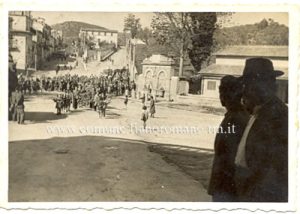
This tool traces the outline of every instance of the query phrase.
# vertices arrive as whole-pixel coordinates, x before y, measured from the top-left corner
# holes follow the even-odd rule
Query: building
[[[115,47],[119,46],[118,45],[118,31],[101,28],[81,28],[79,34],[79,38],[88,39],[92,41],[96,44],[98,44],[101,42],[105,42],[111,44],[115,44]]]
[[[10,32],[10,53],[16,63],[16,68],[19,70],[26,70],[26,68],[34,68],[34,45],[32,41],[32,34],[33,36],[32,27],[32,22],[31,13],[26,11],[10,11],[9,14],[9,19],[11,20],[9,32]]]
[[[53,47],[51,45],[51,30],[52,30],[50,26],[48,24],[44,23],[43,26],[44,26],[43,29],[43,39],[44,53],[44,57],[46,60],[52,55],[53,51]]]
[[[54,46],[54,51],[58,51],[62,46],[63,41],[62,32],[63,31],[59,30],[52,29],[51,31],[51,35],[54,39],[54,43],[55,47]]]
[[[9,40],[9,53],[10,53],[13,43],[13,37],[12,30],[13,18],[11,17],[9,17],[8,30],[9,28],[9,36],[8,34],[9,38],[8,36]]]
[[[58,48],[62,43],[62,41],[61,32],[51,29],[51,27],[45,23],[45,19],[40,17],[36,18],[32,18],[32,40],[34,53],[35,57],[34,59],[35,67],[34,65],[35,70],[40,69],[43,63],[48,60],[48,59],[52,54],[58,50]]]
[[[44,61],[44,54],[43,37],[43,22],[42,22],[38,19],[33,19],[33,22],[32,27],[34,31],[34,34],[32,38],[35,48],[35,69],[39,69]]]
[[[150,93],[155,99],[172,100],[177,99],[178,94],[188,94],[188,82],[184,80],[180,80],[179,76],[178,65],[175,60],[169,57],[162,55],[156,54],[151,56],[144,59],[142,63],[142,73],[137,75],[136,81],[137,83],[137,89],[139,97],[143,96],[144,93],[147,98]]]
[[[277,86],[278,84],[277,93],[278,97],[283,101],[287,103],[288,101],[288,46],[230,46],[221,51],[214,54],[216,58],[215,63],[203,69],[199,73],[201,80],[201,94],[203,97],[219,99],[219,90],[220,80],[223,76],[228,75],[232,75],[237,77],[242,75],[246,59],[254,57],[262,57],[269,58],[273,63],[274,69],[283,71],[284,75],[280,76],[277,80]]]
[[[56,49],[56,37],[53,36],[51,27],[45,23],[45,19],[40,17],[36,18],[32,18],[30,11],[13,11],[9,13],[9,51],[13,58],[16,63],[16,67],[18,71],[32,70],[36,70],[40,68],[44,61],[48,59]],[[60,33],[57,34],[60,36]]]

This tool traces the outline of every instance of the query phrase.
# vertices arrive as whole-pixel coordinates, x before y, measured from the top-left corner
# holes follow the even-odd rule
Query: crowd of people
[[[130,82],[128,76],[122,72],[116,73],[111,72],[106,75],[102,76],[93,76],[95,75],[88,76],[82,75],[84,76],[65,74],[67,75],[60,75],[53,77],[48,77],[44,76],[33,78],[27,78],[22,75],[18,77],[18,84],[21,91],[25,94],[31,94],[39,92],[37,91],[44,92],[53,92],[53,91],[65,93],[64,97],[65,96],[72,95],[78,100],[73,103],[75,110],[77,105],[84,106],[92,106],[93,99],[95,94],[99,93],[105,96],[108,94],[118,96],[126,95],[130,97],[131,96],[136,96],[136,85],[134,81]]]

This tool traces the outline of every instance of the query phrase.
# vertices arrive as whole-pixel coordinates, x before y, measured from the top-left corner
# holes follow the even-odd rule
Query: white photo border
[[[8,0],[0,4],[1,10],[1,41],[0,46],[1,50],[0,65],[2,65],[2,70],[0,73],[0,121],[1,125],[0,162],[1,177],[0,182],[0,214],[4,210],[9,211],[13,210],[20,211],[30,210],[31,212],[44,210],[61,211],[72,210],[96,212],[101,210],[108,211],[129,210],[138,213],[145,211],[194,211],[206,213],[214,213],[218,211],[227,211],[240,213],[241,210],[252,212],[256,211],[267,212],[296,212],[299,201],[299,159],[296,158],[299,153],[299,123],[300,113],[299,109],[300,77],[300,5],[293,1],[273,1],[271,2],[252,0],[243,1],[243,4],[238,1],[227,1],[226,4],[220,1],[215,0],[205,4],[203,1],[160,1],[156,0],[148,1],[132,1],[128,0],[124,1],[100,1],[92,0],[88,1],[80,0],[75,1],[67,0],[53,0],[49,1],[35,0],[26,1],[24,0]],[[287,12],[289,16],[289,131],[289,203],[218,203],[204,202],[190,203],[170,202],[166,203],[162,202],[82,202],[64,202],[30,203],[32,202],[20,203],[8,202],[8,136],[9,132],[8,123],[8,106],[7,102],[8,98],[8,74],[6,69],[8,66],[8,11],[13,10],[48,11],[79,11],[120,12],[186,11],[201,12],[214,11],[223,12]]]

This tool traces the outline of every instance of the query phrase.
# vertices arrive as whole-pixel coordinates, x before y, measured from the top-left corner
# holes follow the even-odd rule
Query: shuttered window
[[[207,90],[216,90],[216,81],[208,81],[207,84]]]

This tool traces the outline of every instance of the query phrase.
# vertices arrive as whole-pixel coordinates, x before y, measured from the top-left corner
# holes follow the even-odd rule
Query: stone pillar
[[[177,94],[179,82],[179,78],[177,76],[173,76],[172,78],[171,76],[170,85],[169,95],[166,94],[169,98],[170,101],[173,100],[175,101],[177,97]]]

